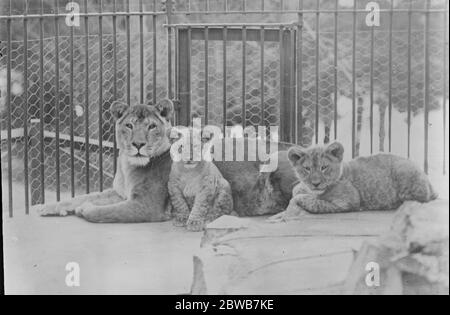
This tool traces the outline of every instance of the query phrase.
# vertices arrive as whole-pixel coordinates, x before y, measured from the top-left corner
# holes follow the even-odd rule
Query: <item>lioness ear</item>
[[[334,142],[329,145],[328,146],[326,150],[327,153],[336,158],[341,162],[343,159],[344,152],[344,148],[342,144],[338,142]]]
[[[288,158],[292,165],[294,165],[307,154],[303,148],[299,146],[293,146],[295,147],[291,147],[288,151]]]
[[[168,99],[164,99],[156,104],[155,107],[159,112],[160,115],[168,121],[169,121],[172,119],[174,110],[174,105],[172,101]]]
[[[120,119],[129,107],[128,104],[118,101],[114,101],[111,106],[110,109],[110,110],[112,114],[115,119],[116,120]]]

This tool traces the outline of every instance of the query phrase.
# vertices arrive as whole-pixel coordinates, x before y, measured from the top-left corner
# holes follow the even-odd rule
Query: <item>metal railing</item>
[[[4,74],[5,87],[0,86],[2,162],[2,184],[7,191],[6,206],[12,217],[15,203],[29,212],[30,205],[57,200],[110,186],[116,168],[114,126],[108,110],[111,103],[119,99],[127,102],[154,103],[165,96],[178,102],[177,123],[188,124],[193,116],[201,116],[206,123],[222,126],[279,125],[281,139],[306,145],[340,139],[350,127],[352,157],[361,154],[362,131],[368,129],[369,153],[380,151],[395,151],[393,120],[396,112],[405,113],[406,125],[404,140],[408,145],[404,156],[411,157],[412,144],[423,146],[423,168],[429,170],[430,111],[442,111],[443,148],[443,172],[446,172],[448,73],[448,1],[379,1],[380,26],[366,26],[367,1],[362,0],[342,5],[339,1],[277,0],[228,1],[198,0],[187,1],[117,0],[80,1],[79,26],[68,26],[66,22],[69,12],[64,8],[69,1],[47,0],[10,1],[0,8],[0,79]],[[351,127],[341,122],[342,98],[350,100]],[[411,139],[416,117],[423,114],[423,139]],[[364,112],[369,111],[367,127],[364,121]],[[17,183],[23,186],[23,191],[15,189]],[[377,139],[375,127],[377,119],[379,127]]]

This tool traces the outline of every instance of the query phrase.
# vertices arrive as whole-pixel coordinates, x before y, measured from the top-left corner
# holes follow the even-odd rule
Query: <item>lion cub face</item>
[[[341,143],[336,142],[329,145],[316,147],[305,149],[299,146],[292,147],[288,152],[288,157],[296,172],[300,180],[310,189],[312,193],[320,193],[327,189],[331,185],[337,182],[341,175],[344,149]]]
[[[173,109],[172,105],[170,101],[162,101],[155,106],[141,105],[136,105],[128,106],[127,104],[116,102],[112,105],[111,110],[116,120],[116,137],[118,146],[122,154],[126,156],[129,163],[136,166],[145,166],[149,163],[151,158],[157,157],[171,148],[168,134],[171,127],[170,121]]]
[[[173,128],[171,132],[171,139],[175,142],[173,145],[172,150],[176,150],[182,159],[173,164],[179,168],[179,171],[200,170],[210,161],[211,156],[207,154],[211,152],[211,145],[213,138],[213,134],[208,132],[195,129],[191,127],[187,128]],[[206,156],[208,156],[208,160],[204,160]]]

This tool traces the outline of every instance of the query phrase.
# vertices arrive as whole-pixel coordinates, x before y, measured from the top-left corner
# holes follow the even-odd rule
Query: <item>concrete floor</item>
[[[171,222],[144,224],[92,224],[76,217],[56,218],[42,218],[35,215],[27,216],[23,215],[12,218],[3,217],[5,285],[6,294],[180,294],[189,292],[192,281],[192,254],[198,249],[202,233],[194,233],[173,227]],[[80,287],[68,287],[65,282],[68,273],[65,269],[68,262],[77,262],[80,267]]]

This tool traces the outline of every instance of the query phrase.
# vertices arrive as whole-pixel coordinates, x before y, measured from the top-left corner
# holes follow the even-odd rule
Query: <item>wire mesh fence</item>
[[[67,27],[65,6],[69,1],[23,1],[3,3],[0,7],[0,103],[3,203],[12,216],[13,208],[28,208],[31,204],[47,202],[111,186],[115,170],[114,124],[108,110],[114,100],[147,103],[168,97],[181,102],[179,111],[188,108],[180,93],[184,77],[188,78],[189,118],[201,116],[206,123],[222,126],[289,125],[289,140],[305,146],[349,137],[353,156],[381,151],[390,152],[397,148],[394,128],[396,114],[406,123],[400,139],[407,145],[401,155],[410,157],[419,142],[422,154],[419,162],[429,169],[429,128],[438,128],[444,139],[439,160],[446,170],[447,105],[448,89],[448,1],[379,1],[380,26],[367,25],[367,1],[339,0],[215,1],[211,0],[173,1],[136,0],[126,1],[80,1],[80,26]],[[209,28],[210,38],[194,37],[186,48],[178,35],[187,28],[202,34]],[[442,112],[438,127],[430,125],[429,113]],[[228,32],[229,40],[214,40],[214,32]],[[235,33],[241,33],[246,28],[248,40],[231,40]],[[270,34],[281,31],[287,38],[270,41]],[[292,54],[285,54],[286,44],[292,44]],[[184,73],[184,62],[189,62],[190,74]],[[417,128],[423,132],[420,139],[414,139]]]

